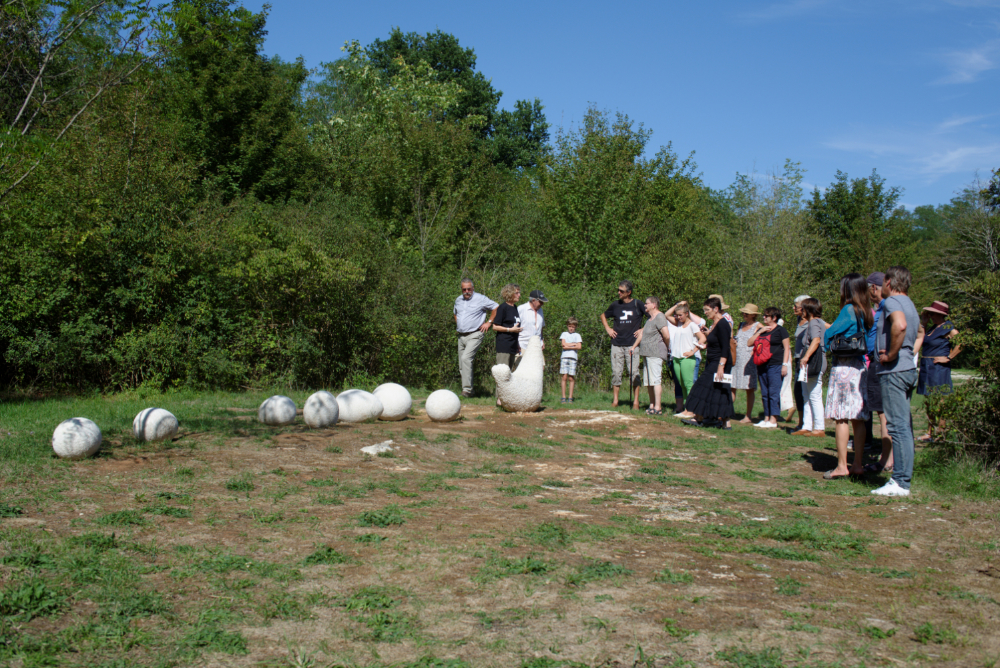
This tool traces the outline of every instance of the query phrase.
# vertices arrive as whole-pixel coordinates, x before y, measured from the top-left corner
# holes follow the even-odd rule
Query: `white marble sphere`
[[[167,410],[160,408],[147,408],[135,416],[133,423],[133,432],[136,440],[147,442],[155,442],[171,438],[177,434],[179,426],[177,418]]]
[[[267,425],[274,426],[281,426],[293,423],[296,415],[296,405],[293,400],[286,396],[280,395],[275,395],[265,400],[260,406],[258,410],[258,417],[259,421]]]
[[[377,420],[383,412],[383,406],[379,398],[371,393],[362,390],[350,389],[338,395],[337,400],[339,407],[340,421],[347,423],[359,423]]]
[[[86,418],[71,418],[60,423],[53,432],[52,445],[54,451],[59,457],[67,459],[81,459],[94,455],[99,449],[102,442],[102,433],[98,426],[92,421]]]
[[[310,396],[304,404],[303,415],[305,423],[311,428],[322,428],[334,426],[339,420],[339,405],[335,396],[328,391],[318,391]]]
[[[525,349],[516,370],[512,373],[507,365],[501,364],[492,367],[492,372],[497,384],[497,394],[501,407],[508,412],[533,412],[538,410],[542,401],[543,385],[544,357],[542,351],[540,338],[532,335]]]
[[[412,406],[412,399],[408,391],[404,386],[394,383],[387,383],[379,386],[373,391],[373,395],[379,399],[384,407],[379,419],[391,421],[404,420],[408,415]]]
[[[461,411],[461,402],[458,396],[449,390],[443,389],[434,392],[429,395],[425,403],[425,408],[428,416],[432,421],[441,422],[445,422],[452,421],[458,418]]]

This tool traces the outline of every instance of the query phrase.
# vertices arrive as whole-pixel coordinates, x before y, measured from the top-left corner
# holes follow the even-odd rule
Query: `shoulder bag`
[[[837,335],[831,340],[830,347],[830,353],[835,356],[842,357],[865,355],[867,354],[867,338],[862,320],[855,313],[858,325],[858,332],[849,336],[844,334]]]

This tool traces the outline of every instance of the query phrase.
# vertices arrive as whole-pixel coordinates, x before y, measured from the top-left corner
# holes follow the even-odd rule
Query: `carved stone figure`
[[[53,432],[52,445],[54,451],[59,457],[67,459],[80,459],[94,455],[99,450],[102,440],[102,433],[98,426],[92,421],[86,418],[71,418],[60,423]]]
[[[532,336],[522,354],[521,359],[513,373],[507,365],[503,364],[492,366],[492,373],[497,383],[497,392],[501,407],[508,412],[533,412],[539,409],[543,393],[543,381],[544,359],[539,336]]]

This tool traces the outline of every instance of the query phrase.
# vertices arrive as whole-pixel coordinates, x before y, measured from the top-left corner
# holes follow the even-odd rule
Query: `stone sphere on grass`
[[[324,428],[336,425],[339,418],[339,405],[335,396],[328,391],[318,391],[310,396],[304,404],[303,415],[305,423],[311,428]]]
[[[461,402],[458,396],[449,390],[442,389],[434,392],[429,395],[425,403],[425,408],[428,416],[432,421],[441,422],[453,421],[459,417],[461,410]]]
[[[296,404],[289,397],[281,395],[275,395],[265,400],[260,406],[258,410],[258,418],[260,422],[270,426],[280,426],[290,424],[294,421],[296,414]]]
[[[52,446],[55,454],[62,458],[75,460],[85,458],[96,454],[102,442],[102,432],[92,420],[78,417],[65,420],[58,425],[54,431],[52,439]]]
[[[396,383],[388,383],[378,386],[372,394],[379,399],[384,407],[379,419],[393,421],[404,420],[408,415],[412,405],[412,400],[410,394],[406,388]]]
[[[340,421],[347,423],[359,423],[377,420],[383,411],[383,406],[379,398],[371,393],[362,390],[350,389],[338,395],[337,400],[339,407]]]
[[[177,418],[167,410],[160,408],[147,408],[135,416],[133,423],[133,432],[136,439],[145,442],[155,442],[171,438],[177,434],[179,427]]]

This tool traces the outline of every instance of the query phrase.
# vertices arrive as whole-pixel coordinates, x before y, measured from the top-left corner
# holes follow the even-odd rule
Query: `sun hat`
[[[872,272],[867,278],[867,283],[870,285],[874,285],[880,287],[884,286],[884,282],[885,274],[882,272]]]
[[[718,294],[710,294],[709,299],[713,298],[717,298],[721,302],[721,306],[722,310],[726,310],[730,308],[728,304],[726,304],[722,296]]]
[[[740,313],[750,314],[754,314],[759,315],[759,310],[756,304],[748,303],[740,309]]]
[[[549,301],[540,290],[532,290],[529,295],[529,299],[533,300],[537,300],[543,303],[547,303]]]
[[[950,314],[950,310],[948,304],[940,301],[934,301],[931,306],[923,308],[923,311],[928,312],[936,313],[947,316]]]

